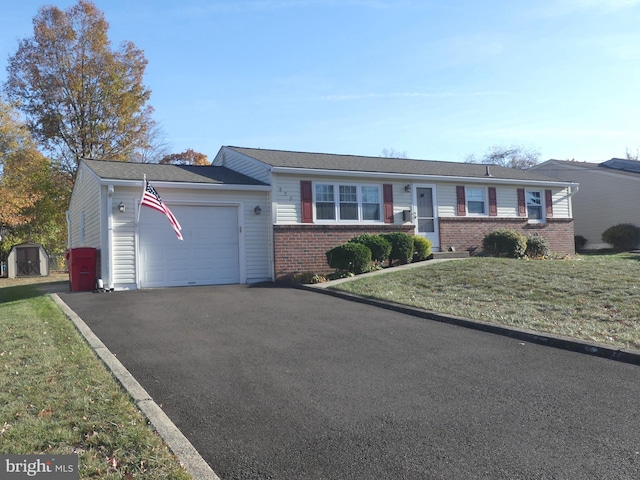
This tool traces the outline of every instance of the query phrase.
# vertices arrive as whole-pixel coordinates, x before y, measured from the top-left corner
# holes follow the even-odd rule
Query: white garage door
[[[184,242],[178,239],[166,216],[152,209],[143,207],[140,215],[139,234],[139,254],[140,284],[142,288],[240,283],[239,259],[238,208],[231,206],[170,206],[171,210],[181,225]]]

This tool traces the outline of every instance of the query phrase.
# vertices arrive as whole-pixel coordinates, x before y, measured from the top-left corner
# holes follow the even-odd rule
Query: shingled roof
[[[230,146],[226,148],[250,157],[275,168],[311,169],[337,171],[386,173],[395,174],[418,175],[426,175],[442,177],[457,177],[488,178],[487,171],[487,165],[482,164],[391,158],[301,152],[247,148]],[[541,175],[525,170],[489,165],[490,176],[497,179],[548,182],[558,183],[557,179]]]
[[[249,185],[261,186],[267,184],[234,171],[226,167],[218,166],[167,165],[144,163],[137,163],[84,159],[84,163],[101,178],[116,180],[141,180],[145,177],[150,181],[157,181],[214,184]]]

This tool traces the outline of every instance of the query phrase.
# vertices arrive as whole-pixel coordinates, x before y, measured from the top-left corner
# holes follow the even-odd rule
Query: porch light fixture
[[[260,206],[258,204],[254,209],[255,216],[256,215],[260,215],[262,210]]]
[[[405,184],[404,191],[408,193],[411,191],[411,184],[407,184],[406,186]]]
[[[118,209],[120,213],[124,213],[126,209],[125,204],[122,202],[120,202],[118,206]]]

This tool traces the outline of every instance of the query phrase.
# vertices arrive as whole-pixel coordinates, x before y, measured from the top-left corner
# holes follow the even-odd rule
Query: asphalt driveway
[[[605,479],[640,478],[640,367],[523,342],[518,340],[430,321],[317,293],[268,285],[236,285],[149,290],[128,292],[59,294],[61,298],[83,319],[156,400],[222,480],[241,479]]]

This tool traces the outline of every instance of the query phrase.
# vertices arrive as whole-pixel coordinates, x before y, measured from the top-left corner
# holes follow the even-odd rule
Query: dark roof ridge
[[[366,159],[375,159],[382,160],[403,161],[428,162],[459,164],[468,163],[466,162],[458,162],[450,160],[444,160],[422,159],[414,158],[392,157],[377,156],[353,154],[345,154],[335,153],[289,150],[263,148],[245,147],[226,145],[227,148],[243,150],[254,150],[268,152],[278,152],[292,154],[314,155],[318,155],[340,157],[352,157]],[[497,164],[487,164],[491,166],[501,166]],[[501,167],[505,169],[510,167]]]

